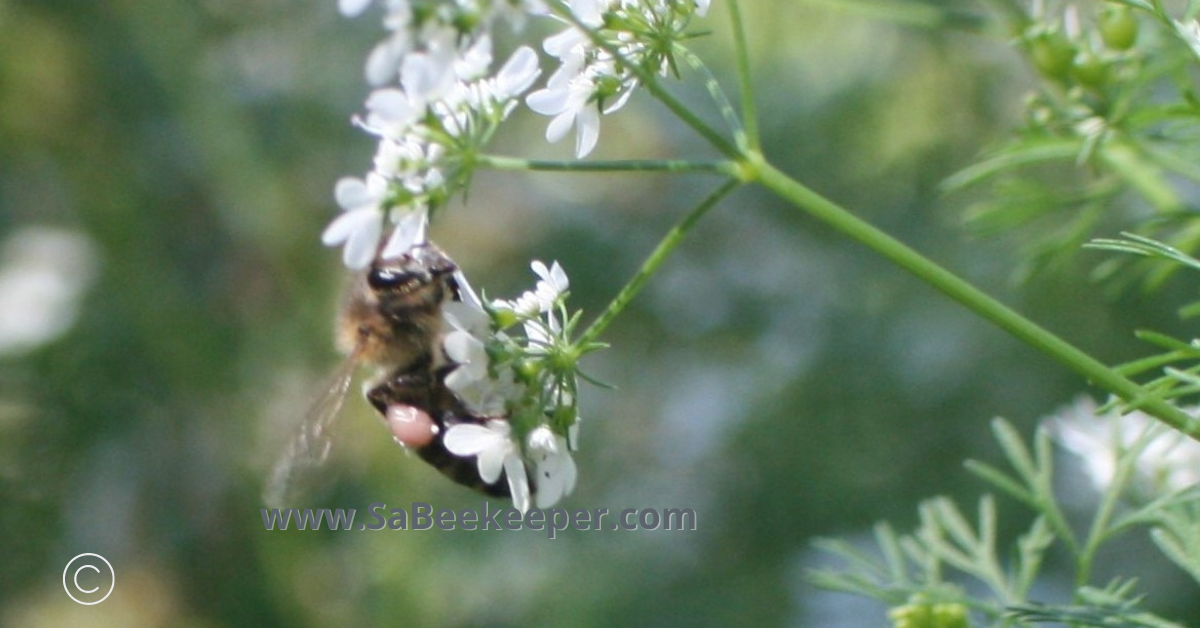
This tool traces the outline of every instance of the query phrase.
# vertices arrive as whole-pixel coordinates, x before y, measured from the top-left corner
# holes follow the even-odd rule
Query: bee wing
[[[331,429],[343,406],[358,362],[357,354],[352,354],[334,372],[320,395],[306,413],[283,454],[274,466],[263,495],[264,500],[269,507],[281,507],[293,501],[299,489],[313,478],[307,477],[327,459],[332,447],[332,436]]]

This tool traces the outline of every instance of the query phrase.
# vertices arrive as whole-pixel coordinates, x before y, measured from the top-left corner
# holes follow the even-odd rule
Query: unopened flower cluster
[[[476,416],[506,417],[487,421],[484,425],[462,423],[447,429],[443,442],[448,451],[459,456],[477,456],[479,474],[485,482],[495,483],[504,471],[515,506],[523,512],[530,506],[530,471],[535,479],[537,507],[548,508],[574,489],[577,468],[570,453],[577,448],[578,428],[576,364],[578,357],[591,348],[579,349],[570,338],[577,316],[565,322],[568,279],[558,262],[550,266],[536,260],[531,266],[539,278],[536,288],[511,301],[499,300],[487,303],[470,298],[447,304],[442,313],[449,329],[443,342],[447,358],[459,365],[445,378],[445,383]]]
[[[373,90],[365,101],[365,114],[354,121],[379,141],[371,170],[363,177],[346,177],[337,182],[334,197],[343,210],[322,235],[326,246],[344,245],[344,262],[349,268],[365,268],[373,258],[387,219],[396,226],[383,254],[400,254],[421,238],[428,214],[469,185],[474,157],[518,104],[519,97],[532,87],[541,72],[536,51],[527,46],[518,47],[493,75],[493,25],[504,22],[518,32],[530,18],[552,18],[568,24],[565,30],[544,40],[543,49],[561,63],[544,88],[530,94],[526,102],[533,111],[553,117],[545,134],[551,142],[563,138],[572,127],[576,130],[576,157],[587,156],[597,144],[601,114],[620,110],[639,83],[635,71],[666,73],[671,66],[672,46],[683,38],[691,16],[706,13],[708,0],[470,0],[339,0],[339,10],[348,17],[358,16],[378,3],[388,35],[368,56],[364,73]]]

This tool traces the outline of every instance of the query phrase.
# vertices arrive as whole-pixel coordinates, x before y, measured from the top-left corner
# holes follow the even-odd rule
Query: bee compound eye
[[[416,289],[423,281],[421,275],[412,271],[394,268],[375,268],[368,274],[367,279],[369,287],[376,291],[395,290],[406,292]]]
[[[397,443],[407,448],[418,448],[426,446],[434,439],[438,432],[438,427],[428,413],[416,407],[404,404],[393,404],[386,407],[385,420]]]

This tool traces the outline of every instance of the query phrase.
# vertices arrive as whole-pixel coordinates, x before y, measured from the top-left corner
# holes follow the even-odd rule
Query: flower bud
[[[1139,27],[1139,21],[1130,8],[1122,6],[1111,7],[1100,14],[1098,22],[1098,26],[1102,41],[1109,48],[1116,51],[1124,51],[1129,49],[1136,43]]]
[[[542,368],[533,360],[519,360],[514,365],[514,371],[519,380],[527,384],[532,384],[536,382]]]
[[[1048,31],[1039,33],[1028,40],[1031,59],[1036,69],[1045,77],[1055,79],[1061,79],[1065,78],[1075,55],[1074,45],[1061,33]]]
[[[502,308],[496,308],[489,311],[495,326],[497,330],[504,330],[518,323],[520,319],[512,309]]]
[[[909,603],[889,610],[888,616],[892,621],[894,628],[970,628],[966,606],[959,603],[939,603],[933,604],[924,600],[919,595],[909,599]]]
[[[1070,75],[1081,85],[1094,88],[1101,86],[1106,83],[1109,77],[1109,63],[1093,52],[1085,51],[1078,53],[1072,63],[1070,69]]]

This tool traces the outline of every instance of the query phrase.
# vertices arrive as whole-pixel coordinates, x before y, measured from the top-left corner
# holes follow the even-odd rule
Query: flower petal
[[[552,143],[561,140],[567,133],[575,122],[576,115],[576,111],[565,111],[555,117],[547,127],[546,136],[547,141]]]
[[[427,212],[423,209],[408,211],[401,219],[393,232],[381,254],[383,259],[394,259],[404,256],[413,246],[425,242],[426,227],[428,219]]]
[[[501,445],[486,449],[478,454],[478,469],[480,474],[480,478],[487,484],[493,484],[499,479],[504,463],[510,452],[510,448]]]
[[[468,364],[482,356],[486,357],[483,343],[466,331],[455,331],[446,335],[443,344],[446,356],[458,364]]]
[[[595,147],[597,143],[600,129],[600,123],[599,112],[594,104],[589,103],[581,108],[576,117],[577,140],[576,145],[576,158],[586,157]]]
[[[408,47],[406,30],[399,30],[395,35],[376,46],[368,56],[364,69],[364,75],[369,84],[373,86],[385,85],[393,80],[398,76],[400,59]]]
[[[514,506],[523,514],[527,511],[530,505],[530,491],[524,463],[516,454],[505,457],[504,466]]]
[[[372,219],[363,223],[358,229],[350,233],[345,245],[343,257],[344,264],[350,269],[361,269],[367,267],[375,257],[382,229],[382,215],[376,211],[371,211],[369,215]],[[355,213],[367,213],[366,209]]]
[[[335,183],[334,196],[335,200],[339,206],[346,210],[353,210],[370,203],[370,199],[366,184],[363,180],[353,177],[343,177]]]
[[[569,97],[569,92],[565,89],[542,89],[529,94],[526,98],[526,105],[535,112],[544,115],[558,115],[567,109]]]
[[[472,424],[459,424],[451,427],[446,433],[443,443],[447,450],[456,455],[461,456],[477,455],[484,450],[495,447],[502,438],[500,434],[483,426]]]
[[[503,100],[511,99],[526,91],[541,73],[536,52],[528,46],[522,46],[513,53],[497,74],[496,81],[497,95]]]

